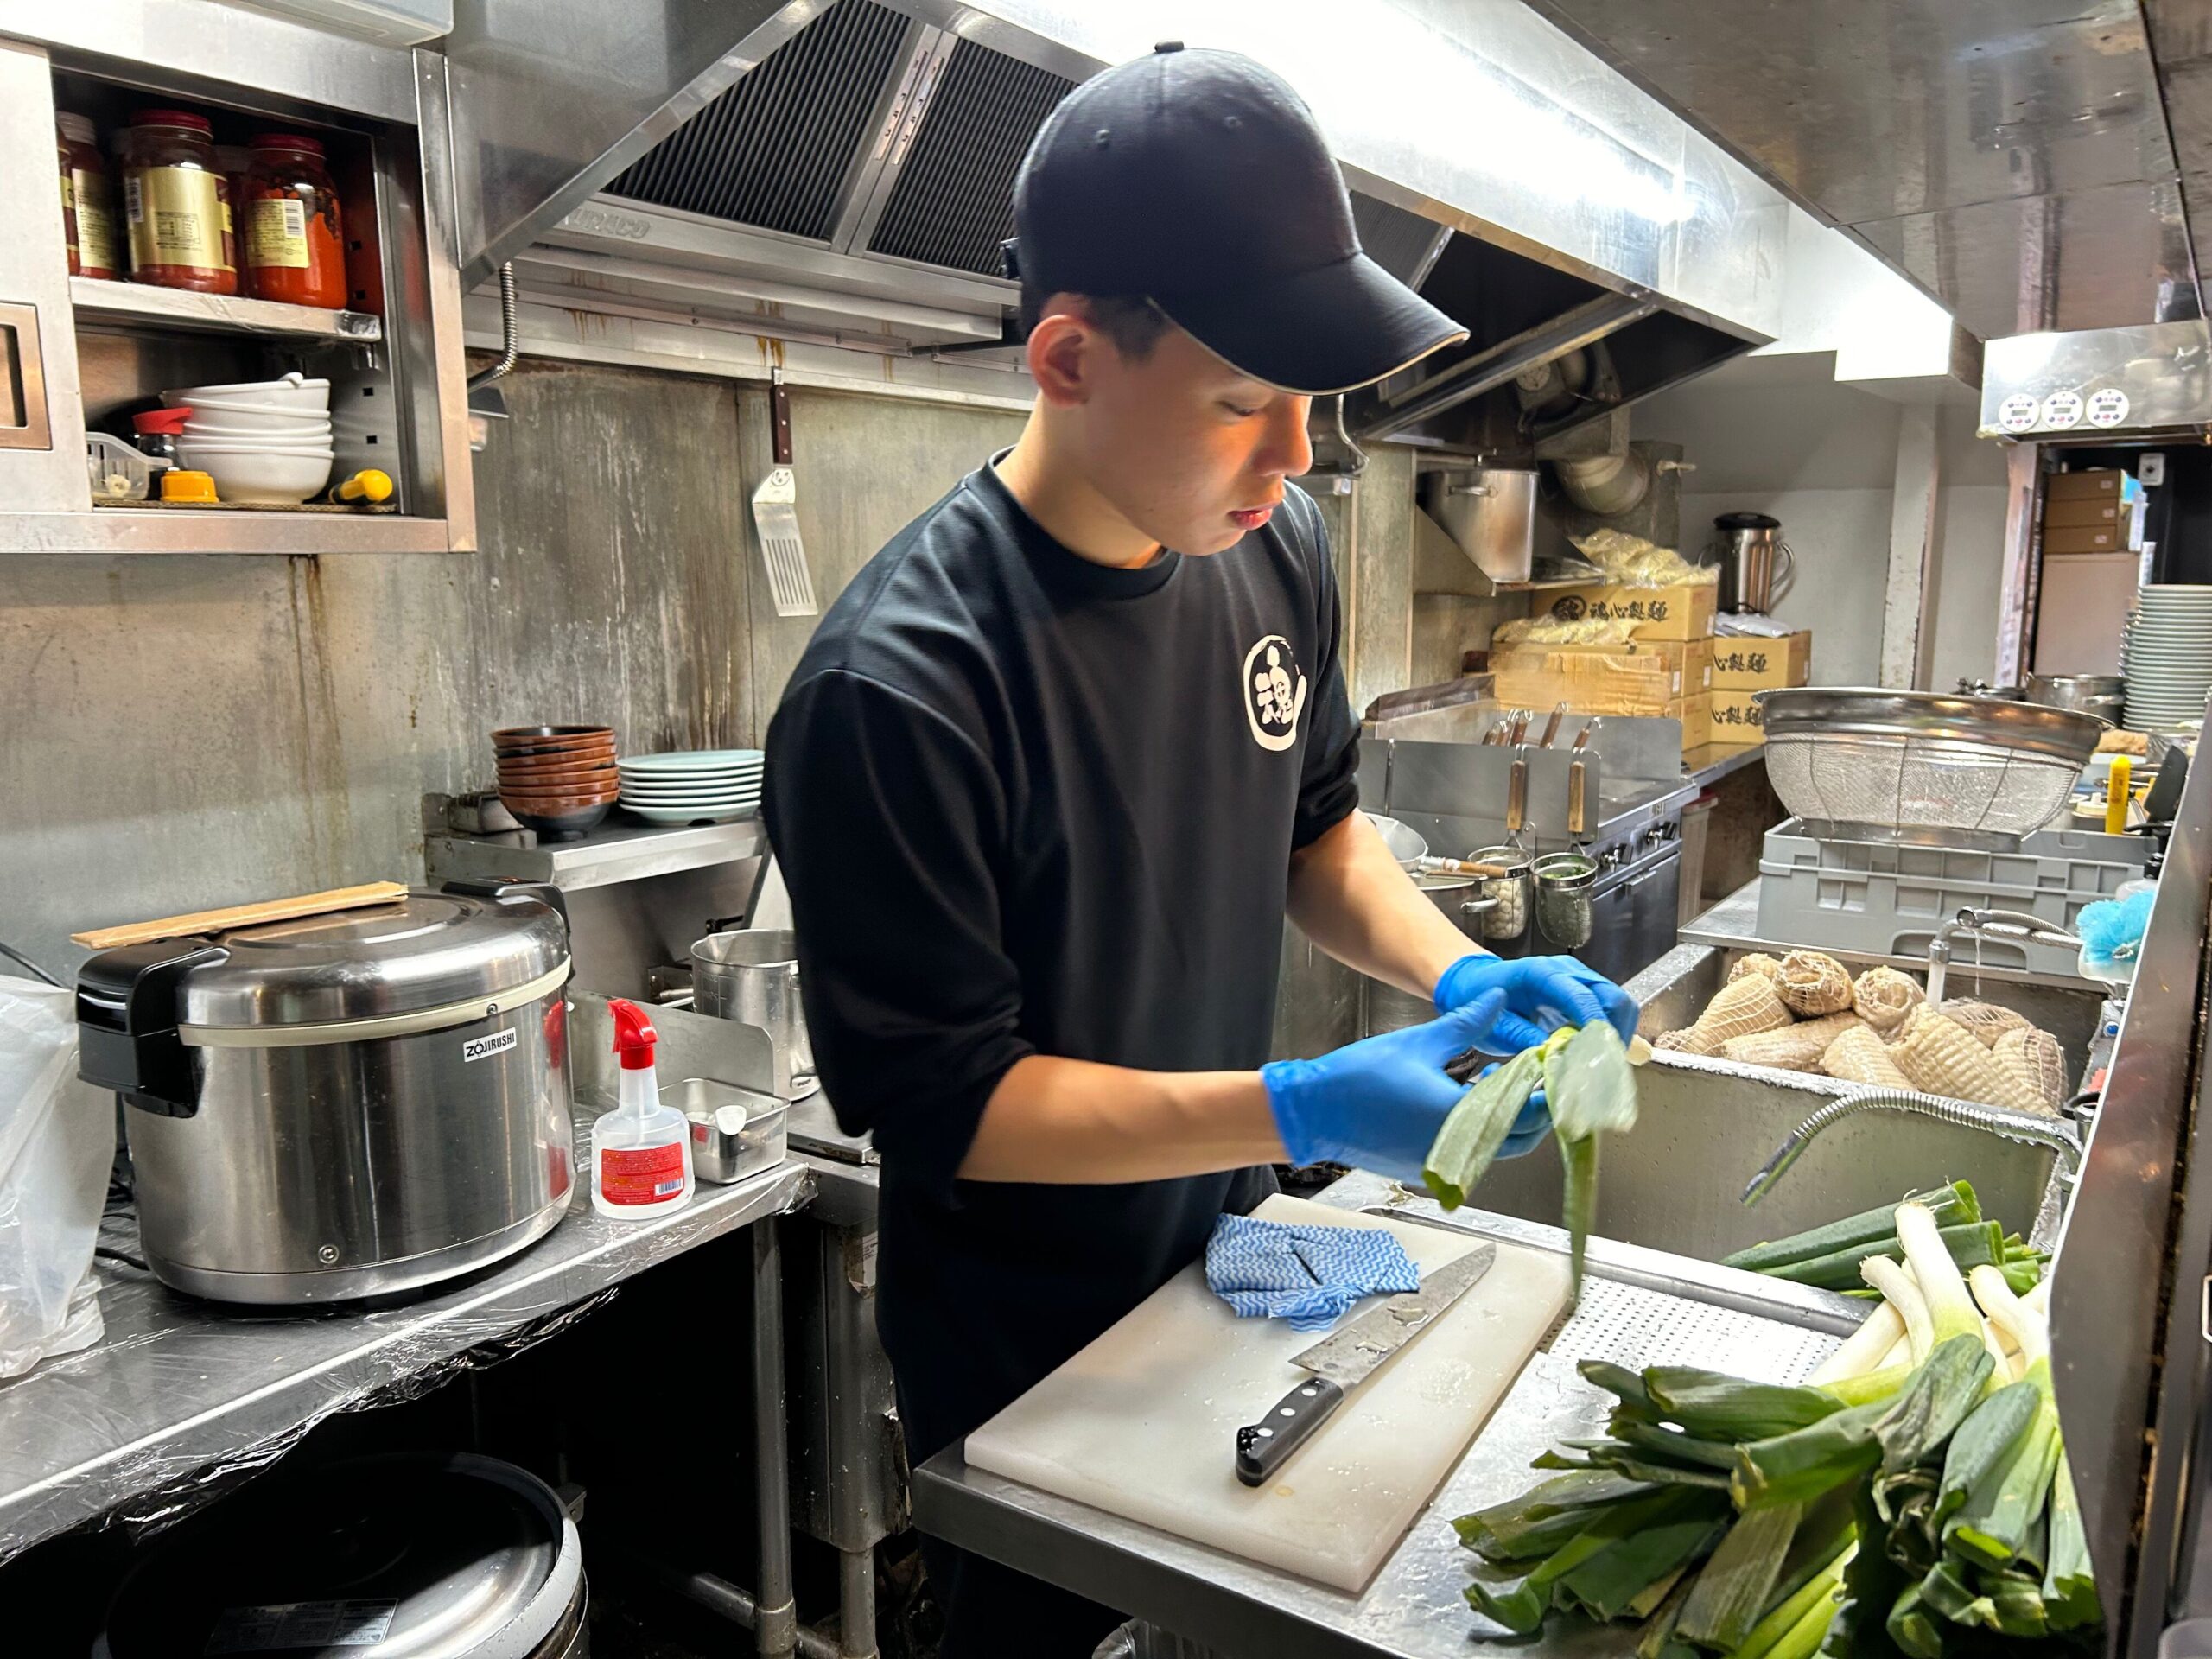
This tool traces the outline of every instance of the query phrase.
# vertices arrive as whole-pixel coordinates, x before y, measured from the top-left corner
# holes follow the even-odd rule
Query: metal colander
[[[1930,833],[1969,834],[2012,842],[2040,829],[2063,811],[2107,721],[2074,711],[2000,699],[1870,689],[1798,688],[1761,691],[1769,779],[1786,809],[1814,827],[1897,837]]]

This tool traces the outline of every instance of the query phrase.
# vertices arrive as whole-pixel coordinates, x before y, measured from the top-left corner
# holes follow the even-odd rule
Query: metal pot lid
[[[278,1658],[357,1652],[379,1659],[534,1659],[560,1629],[582,1591],[580,1540],[550,1490],[521,1468],[474,1455],[406,1455],[352,1459],[237,1495],[162,1539],[124,1582],[110,1610],[101,1649],[113,1659],[172,1659],[178,1655],[250,1653]]]
[[[536,898],[518,894],[499,900],[415,890],[394,903],[245,928],[214,936],[228,959],[193,969],[185,980],[179,1017],[188,1026],[238,1028],[327,1023],[432,1009],[526,986],[559,969],[568,956],[567,928],[559,913]]]

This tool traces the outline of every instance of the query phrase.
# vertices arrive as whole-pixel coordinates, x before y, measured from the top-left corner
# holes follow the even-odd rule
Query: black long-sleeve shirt
[[[1033,1052],[1164,1071],[1253,1068],[1268,1058],[1291,855],[1353,810],[1357,733],[1339,667],[1338,598],[1319,511],[1294,486],[1267,526],[1211,557],[1165,554],[1139,570],[1084,562],[1045,533],[988,466],[968,477],[878,554],[829,611],[795,672],[769,732],[766,812],[795,910],[805,1011],[822,1078],[846,1129],[871,1131],[882,1160],[879,1318],[918,1459],[986,1420],[1194,1258],[1224,1209],[1249,1209],[1271,1185],[1265,1169],[1138,1184],[1027,1185],[957,1179],[985,1104],[1007,1069]]]

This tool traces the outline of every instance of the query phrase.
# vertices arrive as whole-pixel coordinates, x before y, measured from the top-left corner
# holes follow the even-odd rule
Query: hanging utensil
[[[1567,700],[1561,700],[1552,711],[1539,744],[1540,748],[1549,749],[1560,728],[1562,719],[1567,711],[1569,705]]]
[[[1528,772],[1527,749],[1522,746],[1517,750],[1510,768],[1505,816],[1506,840],[1516,851],[1526,852],[1520,839],[1526,813]]]
[[[1593,717],[1586,722],[1571,747],[1571,758],[1568,772],[1567,826],[1570,836],[1580,842],[1587,835],[1586,787],[1586,765],[1582,756],[1592,731],[1600,722]]]
[[[1507,744],[1511,747],[1519,747],[1523,743],[1529,724],[1533,718],[1534,710],[1523,708],[1513,711],[1512,724],[1506,739]]]
[[[752,505],[775,611],[779,616],[812,616],[818,612],[796,512],[796,488],[788,397],[781,368],[772,369],[770,392],[773,468],[753,493]]]

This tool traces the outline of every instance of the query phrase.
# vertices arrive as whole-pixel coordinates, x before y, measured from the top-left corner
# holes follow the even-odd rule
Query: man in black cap
[[[1607,1018],[1632,1033],[1630,1000],[1569,957],[1501,962],[1471,947],[1408,880],[1356,806],[1356,732],[1339,660],[1339,608],[1319,512],[1287,480],[1310,467],[1309,399],[1371,382],[1465,334],[1360,252],[1341,178],[1309,111],[1278,78],[1237,54],[1166,47],[1077,87],[1039,131],[1016,186],[1015,227],[1034,410],[1018,443],[963,480],[878,554],[832,607],[794,674],[770,731],[766,810],[794,904],[807,1015],[827,1092],[848,1130],[871,1130],[882,1160],[879,1319],[916,1463],[984,1422],[1200,1255],[1216,1220],[1272,1191],[1271,1164],[1341,1160],[1413,1179],[1459,1090],[1441,1068],[1471,1046],[1512,1053],[1560,1023]],[[931,1544],[925,1558],[947,1620],[944,1657],[1088,1655],[1117,1615],[975,1556]],[[1443,1018],[1320,1057],[1267,1065],[1285,914],[1336,958],[1435,1003]],[[1525,1152],[1546,1132],[1538,1107],[1506,1147]]]

